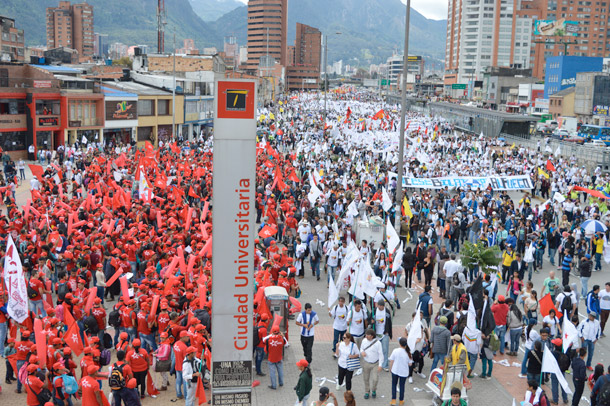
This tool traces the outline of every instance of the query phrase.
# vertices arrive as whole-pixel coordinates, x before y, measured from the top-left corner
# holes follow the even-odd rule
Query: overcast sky
[[[415,9],[423,15],[428,18],[439,20],[447,18],[447,0],[411,0],[411,7]],[[246,4],[248,0],[238,0]],[[402,2],[406,4],[406,0],[401,0]]]

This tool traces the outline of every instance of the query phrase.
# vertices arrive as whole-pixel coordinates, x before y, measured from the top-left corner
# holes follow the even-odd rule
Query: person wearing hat
[[[262,362],[264,358],[264,353],[265,345],[262,339],[267,336],[267,327],[269,323],[269,317],[267,313],[263,313],[255,331],[258,333],[258,344],[255,349],[255,367],[257,376],[265,376],[262,370]]]
[[[53,389],[53,400],[55,405],[66,406],[71,406],[72,402],[70,396],[66,391],[64,379],[74,379],[74,377],[67,378],[68,370],[61,362],[54,362],[52,369],[53,377],[52,381]]]
[[[186,383],[183,378],[183,372],[182,370],[184,358],[186,357],[186,351],[188,347],[187,343],[188,343],[190,339],[187,330],[182,330],[179,334],[179,340],[173,345],[173,349],[175,358],[176,382],[176,394],[178,399],[184,399],[184,397],[187,393],[187,388]]]
[[[319,399],[311,403],[311,406],[339,406],[338,402],[334,394],[330,391],[328,387],[322,386],[319,390]]]
[[[39,378],[37,374],[39,367],[34,363],[30,363],[27,367],[27,378],[23,383],[26,389],[27,395],[26,402],[27,406],[39,406],[40,402],[38,399],[37,395],[40,394],[46,384],[46,375],[44,381]]]
[[[94,365],[90,365],[85,372],[86,374],[81,379],[79,383],[79,388],[78,392],[82,398],[82,406],[103,406],[103,394],[100,389],[100,383],[94,378],[98,377],[98,367]]]
[[[26,330],[21,332],[21,341],[15,342],[16,353],[15,357],[16,361],[16,369],[15,374],[18,374],[22,367],[26,363],[26,359],[30,351],[32,344],[30,340],[30,331]],[[21,393],[21,389],[23,384],[18,378],[16,393]]]
[[[312,373],[309,367],[309,363],[306,359],[302,359],[295,363],[300,372],[299,378],[297,384],[294,389],[296,390],[297,400],[294,406],[307,406],[307,401],[310,395],[312,387]]]
[[[586,349],[588,354],[586,365],[587,369],[592,370],[591,364],[595,348],[595,344],[601,335],[601,328],[597,313],[593,311],[589,313],[587,318],[581,321],[577,328],[578,333],[582,343],[582,347]]]
[[[13,367],[9,361],[8,357],[16,353],[15,342],[14,338],[10,337],[7,340],[8,345],[4,347],[3,355],[5,359],[6,366],[6,370],[5,383],[12,384],[12,380],[17,381],[17,379],[14,375],[15,371],[13,371]]]
[[[455,334],[451,336],[452,344],[449,353],[449,361],[451,365],[465,364],[467,367],[467,371],[471,371],[471,368],[468,355],[468,351],[462,342],[462,338],[459,334]]]
[[[594,248],[595,260],[595,271],[601,271],[602,269],[601,261],[603,253],[604,247],[604,232],[597,232],[593,238],[591,242]]]
[[[195,406],[195,398],[198,379],[201,379],[201,360],[196,357],[196,348],[190,345],[185,352],[186,356],[183,361],[182,368],[182,376],[186,384],[186,399],[185,406]]]
[[[284,379],[283,368],[283,356],[284,348],[287,344],[287,340],[281,332],[278,326],[273,326],[271,330],[271,334],[263,338],[262,342],[264,343],[268,355],[268,359],[270,382],[269,388],[274,390],[277,388],[276,381],[276,373],[279,386],[283,386]]]
[[[134,339],[132,342],[133,349],[127,353],[126,362],[130,365],[134,375],[140,387],[141,398],[145,398],[146,383],[146,379],[149,367],[149,361],[148,352],[143,348],[141,348],[141,339]]]
[[[431,367],[431,373],[436,367],[439,362],[444,363],[445,358],[448,354],[451,343],[451,334],[447,327],[448,320],[446,316],[441,316],[439,319],[439,326],[435,326],[432,330],[430,340],[430,356],[433,360]]]

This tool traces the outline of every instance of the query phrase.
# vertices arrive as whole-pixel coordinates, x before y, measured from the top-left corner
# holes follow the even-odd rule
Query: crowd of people
[[[331,95],[326,123],[316,94],[292,94],[261,110],[257,148],[256,221],[254,348],[255,373],[264,377],[266,356],[270,391],[284,387],[284,350],[292,340],[267,305],[262,292],[266,286],[279,285],[290,295],[291,324],[304,353],[294,367],[299,369],[295,404],[339,405],[378,397],[380,374],[391,375],[391,404],[405,404],[405,382],[426,378],[438,367],[465,366],[464,380],[453,385],[447,405],[464,405],[463,388],[472,385],[478,358],[482,361],[481,379],[491,379],[494,359],[516,357],[524,340],[525,352],[519,377],[527,378],[527,403],[545,406],[548,399],[540,384],[551,380],[550,403],[558,403],[560,379],[540,370],[545,346],[552,351],[563,373],[571,368],[575,391],[571,403],[577,406],[587,381],[591,387],[591,403],[601,405],[610,393],[602,367],[594,365],[595,344],[602,336],[610,311],[610,284],[588,286],[592,272],[600,272],[607,258],[608,220],[603,198],[610,185],[608,175],[578,167],[573,160],[505,144],[501,141],[457,131],[445,119],[408,113],[404,171],[397,167],[399,113],[370,93],[344,90]],[[0,351],[7,360],[6,385],[16,381],[15,392],[26,392],[26,405],[72,405],[78,398],[82,405],[141,405],[142,399],[170,389],[188,406],[200,403],[209,385],[212,344],[212,140],[213,136],[195,142],[147,144],[143,149],[86,144],[36,155],[44,167],[32,168],[31,197],[17,205],[14,190],[2,189],[6,213],[0,220],[3,262],[18,255],[26,279],[29,308],[19,321],[8,313],[10,287],[0,293]],[[408,189],[399,209],[394,203],[399,173],[408,178],[527,175],[534,187],[530,192],[470,188]],[[320,292],[329,292],[328,312],[335,333],[330,354],[314,352],[315,330],[321,319],[309,303],[300,306],[300,280],[314,277]],[[313,362],[328,355],[337,359],[336,394],[322,385],[318,400],[310,401]],[[459,256],[472,244],[497,250],[500,257],[497,272],[491,267],[464,267]],[[414,294],[417,309],[397,338],[392,321],[402,304],[398,296]],[[368,222],[384,229],[378,241],[363,239],[359,232]],[[548,263],[562,275],[561,280],[551,271],[541,287],[535,287],[531,280]],[[361,369],[364,391],[353,386],[354,374]],[[580,228],[585,220],[595,220],[599,229]],[[390,237],[385,225],[395,225],[396,240]],[[46,349],[36,344],[41,333],[46,337]],[[571,331],[569,343],[564,343],[566,330]],[[578,276],[580,287],[569,276]]]

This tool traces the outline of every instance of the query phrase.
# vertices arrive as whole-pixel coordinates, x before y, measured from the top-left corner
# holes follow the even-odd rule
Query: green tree
[[[132,69],[133,61],[128,57],[126,56],[112,61],[112,65],[115,66],[123,66]]]
[[[483,244],[472,244],[468,242],[465,242],[460,257],[463,266],[469,269],[474,269],[477,265],[485,274],[495,272],[501,261],[501,252],[498,246],[487,247]]]

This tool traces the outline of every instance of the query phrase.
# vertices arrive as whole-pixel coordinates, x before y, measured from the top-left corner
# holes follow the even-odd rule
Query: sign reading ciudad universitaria
[[[212,354],[212,405],[251,405],[253,333],[253,283],[255,226],[254,217],[255,210],[256,142],[256,121],[255,116],[256,86],[253,80],[216,81],[215,94],[213,196],[213,279],[212,296],[223,300],[214,300],[213,324],[215,337],[223,338],[214,342],[214,350]]]

